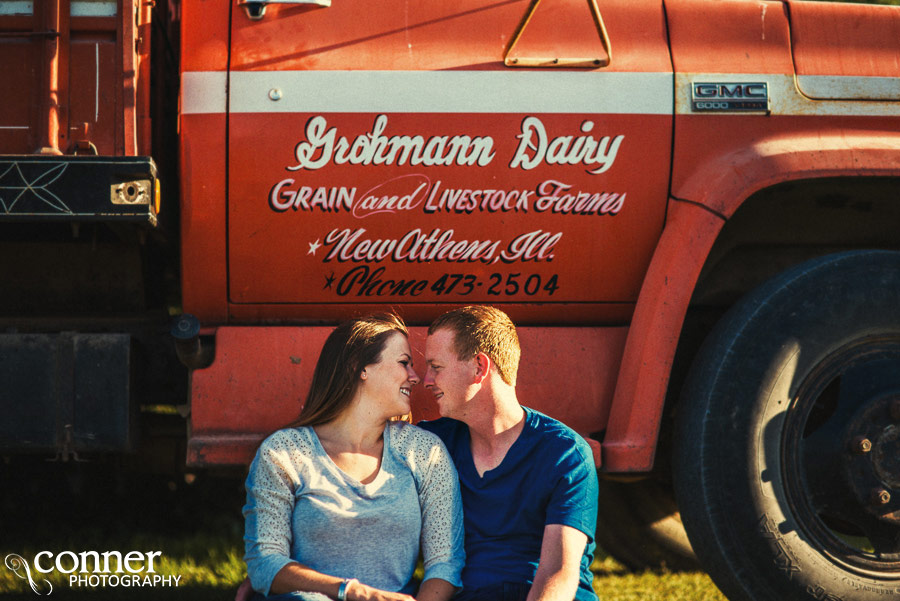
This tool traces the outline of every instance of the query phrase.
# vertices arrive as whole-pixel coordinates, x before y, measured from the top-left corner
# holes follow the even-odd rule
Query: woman
[[[439,438],[407,423],[390,419],[410,412],[410,388],[420,380],[413,369],[407,329],[400,317],[388,313],[355,320],[339,325],[327,339],[316,366],[309,394],[297,422],[262,441],[246,482],[245,531],[245,558],[253,589],[270,599],[377,601],[447,601],[459,586],[463,559],[461,506],[456,471]],[[423,582],[414,598],[412,576],[421,546],[425,570]]]

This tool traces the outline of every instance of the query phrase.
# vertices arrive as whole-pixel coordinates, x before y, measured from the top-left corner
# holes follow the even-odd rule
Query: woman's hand
[[[270,590],[270,595],[298,591],[319,592],[336,599],[342,580],[329,575],[323,574],[296,562],[292,562],[286,565],[278,572],[273,580]],[[361,583],[355,579],[349,581],[345,589],[345,599],[349,601],[417,601],[414,597],[405,594],[386,591]]]
[[[351,581],[347,587],[345,594],[346,598],[350,601],[416,601],[414,597],[401,593],[390,592],[378,589],[364,584],[357,581]]]

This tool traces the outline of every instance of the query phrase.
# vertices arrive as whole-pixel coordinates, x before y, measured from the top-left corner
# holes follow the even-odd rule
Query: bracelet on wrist
[[[337,601],[347,601],[347,591],[351,583],[359,582],[354,577],[349,579],[344,579],[340,585],[338,590]]]

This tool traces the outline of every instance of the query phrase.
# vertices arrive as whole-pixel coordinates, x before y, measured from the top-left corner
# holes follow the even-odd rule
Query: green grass
[[[32,563],[37,552],[86,551],[162,551],[156,565],[158,575],[182,576],[178,588],[71,588],[65,575],[54,572],[49,579],[54,589],[49,599],[84,601],[164,600],[169,601],[230,601],[244,576],[241,506],[243,502],[242,478],[223,479],[200,476],[191,484],[165,476],[136,475],[112,471],[111,466],[48,466],[40,463],[3,465],[0,461],[0,599],[38,599],[25,582],[4,566],[3,558],[14,552]],[[595,573],[594,587],[602,601],[726,601],[705,573],[631,572],[600,550],[592,567]]]
[[[128,598],[141,599],[195,599],[200,600],[231,599],[235,590],[245,575],[241,538],[236,521],[234,526],[226,525],[223,533],[201,532],[182,537],[167,535],[162,536],[144,533],[118,536],[114,535],[99,536],[96,532],[70,532],[57,541],[45,542],[39,546],[19,545],[14,548],[4,543],[0,543],[0,558],[4,558],[10,553],[17,553],[32,563],[37,552],[47,550],[56,554],[65,550],[78,552],[86,550],[108,551],[116,550],[124,554],[129,551],[161,551],[162,555],[155,563],[156,573],[163,576],[181,576],[177,587],[130,588],[116,587],[70,587],[68,577],[55,571],[46,576],[53,588],[52,599],[81,599],[85,600],[120,599]],[[3,565],[0,569],[0,599],[10,595],[20,598],[36,598],[25,581]],[[32,575],[43,594],[47,591],[46,585],[32,570]]]
[[[601,601],[727,601],[714,585],[708,575],[702,572],[673,573],[648,571],[637,573],[631,573],[623,566],[612,558],[599,551],[591,567],[594,573],[594,588]]]
[[[128,598],[139,599],[194,600],[200,601],[230,600],[245,575],[240,538],[232,533],[226,534],[201,533],[182,538],[169,536],[136,535],[114,545],[98,543],[94,546],[69,542],[39,548],[1,549],[3,557],[14,551],[31,560],[39,550],[82,550],[87,548],[129,550],[159,550],[163,553],[157,572],[163,575],[181,575],[178,588],[70,588],[62,574],[51,574],[50,582],[53,586],[52,599],[70,599],[78,601],[93,601],[124,599],[126,590]],[[600,551],[592,567],[595,574],[594,587],[602,601],[726,601],[705,573],[632,572]],[[0,570],[0,598],[36,598],[25,582],[3,566]]]

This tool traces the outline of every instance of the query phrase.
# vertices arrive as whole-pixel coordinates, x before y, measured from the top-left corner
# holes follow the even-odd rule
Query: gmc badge
[[[692,82],[692,111],[732,111],[743,112],[747,111],[764,112],[768,111],[768,91],[766,82],[721,83],[717,82],[702,83]]]

